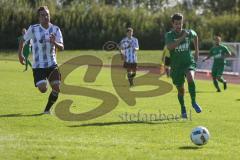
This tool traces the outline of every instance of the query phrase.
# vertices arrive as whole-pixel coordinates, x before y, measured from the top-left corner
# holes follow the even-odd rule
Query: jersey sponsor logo
[[[175,51],[180,52],[188,51],[189,49],[190,43],[188,41],[184,43],[179,45],[179,46],[175,48]]]
[[[222,50],[217,51],[219,52],[215,51],[212,53],[214,53],[214,57],[215,59],[222,58]]]

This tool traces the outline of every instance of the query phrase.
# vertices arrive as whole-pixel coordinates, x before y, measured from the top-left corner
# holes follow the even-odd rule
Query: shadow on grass
[[[20,113],[16,114],[10,114],[0,115],[0,118],[9,117],[35,117],[45,115],[43,113],[31,114],[25,114]]]
[[[202,147],[198,146],[181,146],[183,147],[179,147],[179,149],[184,150],[195,150],[202,149]]]
[[[200,94],[203,93],[218,93],[215,91],[197,91],[195,92]],[[177,91],[172,91],[173,93],[177,93]],[[186,93],[189,93],[187,90]]]
[[[146,124],[153,125],[162,124],[177,123],[183,123],[187,121],[118,121],[114,122],[103,122],[91,123],[76,125],[67,126],[69,127],[73,127],[71,128],[78,127],[84,127],[99,126],[106,126],[121,125],[137,124]]]
[[[218,93],[215,91],[196,91],[196,93]]]
[[[236,99],[236,101],[240,101],[240,99]]]
[[[109,87],[114,86],[110,84],[110,85],[101,85],[87,84],[83,84],[85,85],[80,85],[80,87],[108,87],[111,86]],[[126,87],[129,85],[115,85],[117,87]]]

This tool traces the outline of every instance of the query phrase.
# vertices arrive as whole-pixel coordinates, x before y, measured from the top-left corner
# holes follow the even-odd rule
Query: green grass
[[[160,112],[166,114],[179,114],[180,110],[176,96],[176,89],[162,96],[138,98],[135,106],[130,106],[123,101],[117,94],[112,85],[109,68],[103,68],[94,83],[87,83],[82,80],[87,67],[81,67],[73,72],[70,77],[66,79],[66,83],[78,86],[84,86],[98,90],[109,92],[116,96],[119,101],[117,107],[111,112],[95,119],[87,121],[78,121],[74,122],[62,121],[54,115],[46,115],[38,116],[37,114],[43,111],[50,89],[47,94],[42,94],[34,87],[32,74],[31,70],[22,73],[24,67],[18,63],[16,54],[6,54],[0,56],[0,75],[1,79],[0,88],[0,159],[65,159],[130,159],[137,159],[141,160],[152,159],[158,160],[165,159],[177,160],[214,159],[238,159],[239,155],[240,137],[238,133],[240,120],[239,112],[240,98],[239,92],[240,88],[238,85],[229,85],[228,90],[221,93],[216,93],[212,83],[208,81],[196,81],[198,93],[197,98],[203,109],[202,114],[197,114],[191,109],[191,120],[181,121],[183,120],[145,121],[140,123],[134,122],[130,122],[120,117],[124,114],[138,114],[139,111],[143,117],[144,114],[157,114]],[[71,110],[76,113],[80,113],[88,111],[99,105],[102,101],[90,97],[65,95],[61,94],[58,102],[68,98],[74,101]],[[200,125],[205,126],[209,129],[211,136],[208,144],[202,147],[198,147],[192,144],[189,136],[192,128]],[[62,63],[72,57],[85,54],[96,55],[101,58],[105,64],[110,63],[112,54],[98,51],[67,51],[59,54],[59,62]],[[139,59],[157,62],[159,54],[155,51],[140,52]],[[185,97],[188,113],[190,110],[190,98],[188,92]],[[149,86],[136,87],[132,90],[149,90]],[[162,80],[169,82],[171,81],[163,77]]]

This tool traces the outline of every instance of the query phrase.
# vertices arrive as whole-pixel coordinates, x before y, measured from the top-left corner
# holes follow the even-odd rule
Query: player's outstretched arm
[[[232,55],[232,53],[230,51],[226,53],[228,54],[225,55],[225,58],[233,56]]]
[[[23,65],[25,64],[25,59],[22,52],[23,52],[23,50],[24,42],[22,38],[19,42],[18,53],[19,62]]]
[[[207,60],[212,56],[210,55],[208,56],[201,61],[205,62]]]

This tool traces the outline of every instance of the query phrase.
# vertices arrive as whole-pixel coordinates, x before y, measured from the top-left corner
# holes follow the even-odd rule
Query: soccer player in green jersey
[[[167,78],[171,77],[170,76],[170,54],[168,48],[167,50],[167,46],[164,46],[163,53],[162,51],[162,56],[160,64],[160,72],[167,75]],[[161,70],[163,69],[164,71]]]
[[[212,68],[212,75],[213,83],[215,87],[217,90],[217,92],[221,92],[217,81],[223,83],[224,89],[225,91],[227,88],[227,83],[225,79],[223,77],[224,66],[226,62],[225,59],[226,56],[231,55],[231,53],[228,49],[227,47],[222,44],[221,43],[221,37],[217,35],[215,38],[215,46],[213,46],[210,50],[210,54],[204,60],[203,58],[203,62],[211,57],[214,57],[214,60]]]
[[[171,70],[171,76],[173,83],[176,87],[178,91],[178,99],[181,106],[181,110],[182,118],[187,118],[186,107],[185,108],[184,97],[184,91],[185,93],[184,87],[185,77],[187,80],[188,84],[188,88],[191,98],[192,106],[198,114],[202,111],[201,107],[197,104],[196,99],[196,94],[195,87],[194,76],[196,65],[195,60],[199,59],[198,58],[199,53],[198,42],[198,37],[195,31],[191,30],[187,30],[182,28],[183,24],[183,15],[179,13],[176,13],[171,17],[173,29],[165,34],[165,39],[168,50],[169,48],[171,63],[170,62]],[[194,58],[191,52],[190,45],[192,41],[193,41],[195,49],[195,53]]]
[[[23,71],[27,71],[28,68],[28,64],[31,68],[32,66],[32,65],[29,59],[28,60],[29,56],[30,52],[31,54],[31,50],[30,41],[26,41],[28,42],[25,42],[23,49],[23,55],[25,59],[25,70]],[[18,36],[18,43],[22,40],[25,33],[26,33],[26,29],[24,27],[22,30],[22,34],[19,38]]]

